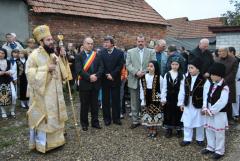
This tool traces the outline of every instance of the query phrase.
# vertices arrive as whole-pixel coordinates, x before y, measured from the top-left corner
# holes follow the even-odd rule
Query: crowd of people
[[[102,48],[94,49],[94,40],[90,37],[85,38],[78,52],[72,43],[68,43],[66,48],[62,45],[55,45],[48,26],[43,25],[35,28],[33,32],[34,39],[28,39],[26,49],[16,38],[16,34],[12,33],[6,34],[6,42],[0,49],[0,97],[1,115],[5,120],[9,115],[15,118],[15,108],[17,99],[19,99],[21,108],[27,109],[28,119],[30,130],[30,149],[36,149],[44,153],[49,150],[64,144],[64,124],[67,119],[66,107],[63,94],[63,82],[69,81],[72,89],[76,86],[79,93],[81,105],[80,110],[80,122],[83,132],[89,129],[88,113],[91,112],[91,128],[102,129],[99,120],[99,109],[102,108],[104,124],[109,127],[111,124],[122,125],[121,119],[126,115],[125,100],[126,89],[130,94],[130,109],[131,122],[130,129],[134,129],[141,125],[146,126],[148,138],[153,138],[157,136],[159,128],[165,128],[165,138],[172,137],[176,130],[176,136],[184,139],[179,145],[184,146],[190,145],[193,141],[193,130],[196,129],[196,144],[203,147],[206,133],[207,146],[200,152],[204,155],[210,153],[215,160],[221,158],[225,152],[225,130],[229,128],[228,121],[239,120],[239,91],[240,75],[239,61],[234,47],[219,48],[214,52],[209,52],[209,39],[203,38],[194,50],[187,52],[182,46],[180,50],[174,44],[168,44],[162,39],[155,41],[154,49],[148,48],[145,37],[141,35],[136,37],[136,47],[128,50],[123,50],[117,47],[112,36],[106,36],[103,41]]]

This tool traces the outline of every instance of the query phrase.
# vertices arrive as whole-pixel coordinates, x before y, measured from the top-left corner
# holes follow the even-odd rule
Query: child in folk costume
[[[147,68],[148,69],[148,73],[146,73],[144,77],[141,80],[144,97],[142,101],[144,102],[145,108],[143,111],[142,124],[143,125],[147,126],[148,130],[148,137],[155,138],[157,134],[157,127],[162,125],[162,117],[160,99],[160,91],[161,86],[160,83],[162,82],[162,78],[160,74],[158,65],[157,61],[150,61]]]
[[[225,130],[228,129],[228,123],[227,114],[226,112],[229,94],[229,88],[224,81],[225,71],[225,67],[223,64],[219,63],[215,63],[210,67],[209,71],[211,80],[211,84],[208,80],[205,84],[205,88],[206,86],[208,91],[203,93],[206,94],[204,98],[203,111],[206,117],[206,125],[205,123],[207,142],[207,147],[200,152],[203,154],[213,154],[212,158],[217,159],[221,158],[224,154],[225,150]]]
[[[9,60],[11,64],[11,68],[14,73],[12,74],[14,75],[12,75],[15,86],[16,86],[17,82],[17,77],[18,79],[17,72],[17,63],[16,62],[19,57],[19,55],[20,51],[16,49],[15,49],[13,50],[12,50],[11,54],[11,58]]]
[[[197,59],[194,59],[188,63],[188,74],[185,79],[183,84],[181,84],[179,93],[178,98],[178,104],[177,104],[183,112],[183,114],[181,120],[183,122],[184,130],[184,138],[180,145],[183,146],[189,145],[192,141],[193,135],[193,129],[196,128],[196,137],[197,143],[200,147],[204,145],[204,118],[201,112],[202,107],[203,103],[203,87],[206,80],[200,73],[201,62]]]
[[[19,57],[19,52],[21,52],[17,49],[13,49],[15,50],[12,50],[10,59],[9,59],[11,67],[11,71],[13,72],[12,75],[14,87],[15,87],[16,99],[19,97],[19,92],[17,91],[19,91],[18,87],[17,83],[18,85],[17,78],[18,80],[17,69],[17,64],[16,62]]]
[[[12,81],[13,80],[12,76],[13,72],[11,69],[11,65],[9,61],[7,59],[7,52],[5,49],[1,48],[0,49],[0,103],[2,118],[7,118],[7,112],[5,107],[7,106],[11,106],[10,109],[10,115],[14,117],[15,117],[15,112],[16,98],[16,94],[14,85]]]
[[[29,105],[28,102],[29,102],[29,98],[26,96],[27,92],[27,86],[28,84],[25,72],[25,68],[27,59],[27,54],[28,54],[26,50],[21,50],[23,51],[20,51],[19,55],[19,59],[16,60],[17,66],[18,81],[19,91],[19,98],[21,102],[21,107],[25,109],[27,109]]]
[[[180,72],[179,73],[180,65],[180,61],[181,61],[178,57],[171,59],[171,70],[165,74],[163,81],[163,87],[161,93],[161,101],[162,105],[164,108],[164,120],[163,124],[166,128],[166,132],[165,136],[169,139],[172,135],[172,130],[176,128],[177,133],[177,137],[181,137],[182,132],[181,127],[182,129],[182,122],[180,121],[182,116],[182,111],[177,107],[177,103],[178,95],[180,88],[180,84],[184,84],[183,79],[184,75]]]

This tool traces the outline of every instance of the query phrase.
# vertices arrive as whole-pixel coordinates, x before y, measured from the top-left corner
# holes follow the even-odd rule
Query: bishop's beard
[[[45,45],[45,43],[43,47],[48,54],[51,54],[55,52],[54,49],[55,48],[51,46],[53,45]]]

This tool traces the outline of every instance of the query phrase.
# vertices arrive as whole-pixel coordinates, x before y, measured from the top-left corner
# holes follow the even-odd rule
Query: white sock
[[[26,106],[24,101],[21,101],[21,106],[25,108]]]
[[[2,118],[7,118],[7,115],[5,110],[4,107],[1,107],[1,110]]]
[[[15,113],[15,109],[16,105],[14,104],[12,104],[10,111],[14,113]]]

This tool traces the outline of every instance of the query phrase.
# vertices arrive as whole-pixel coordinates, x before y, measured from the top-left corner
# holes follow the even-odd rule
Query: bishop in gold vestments
[[[47,152],[47,151],[63,145],[65,143],[64,132],[65,121],[68,119],[67,115],[65,103],[63,94],[62,85],[62,81],[67,78],[66,72],[62,62],[53,52],[53,40],[49,30],[49,26],[43,25],[34,29],[33,34],[38,42],[40,43],[40,47],[34,50],[27,60],[26,68],[26,72],[30,90],[28,92],[30,97],[31,103],[28,113],[28,121],[30,129],[30,139],[29,143],[30,149],[35,149],[43,153]]]

